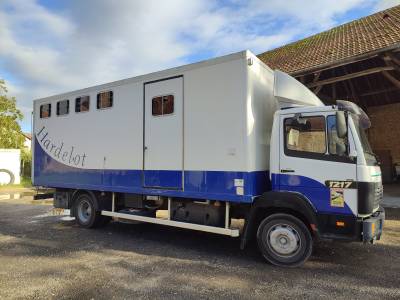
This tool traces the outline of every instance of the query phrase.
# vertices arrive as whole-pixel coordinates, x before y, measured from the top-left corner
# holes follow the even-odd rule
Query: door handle
[[[144,150],[148,150],[148,147],[146,146],[144,146]]]
[[[296,171],[292,169],[281,169],[281,173],[292,173]]]

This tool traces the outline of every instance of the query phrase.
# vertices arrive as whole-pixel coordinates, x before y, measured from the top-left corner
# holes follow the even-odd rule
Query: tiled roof
[[[304,70],[313,69],[319,66],[333,64],[340,61],[381,49],[388,48],[400,43],[400,5],[374,14],[342,25],[304,39],[270,51],[258,55],[258,57],[273,69],[279,69],[288,73],[298,73]]]

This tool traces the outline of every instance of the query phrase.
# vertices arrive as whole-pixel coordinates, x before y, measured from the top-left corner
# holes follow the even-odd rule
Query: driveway
[[[400,183],[394,183],[390,184],[385,184],[384,186],[383,205],[386,207],[391,207],[400,208]]]
[[[294,269],[281,269],[263,262],[254,245],[241,252],[238,239],[148,224],[126,224],[113,222],[101,229],[87,230],[77,227],[72,219],[63,215],[61,211],[52,209],[51,201],[33,201],[26,197],[18,199],[5,199],[0,197],[0,299],[16,298],[91,299],[129,298],[142,299],[213,299],[217,298],[230,299],[313,298],[370,299],[385,298],[400,299],[400,209],[388,209],[383,239],[374,245],[369,245],[327,242],[316,245],[313,256],[303,267]]]

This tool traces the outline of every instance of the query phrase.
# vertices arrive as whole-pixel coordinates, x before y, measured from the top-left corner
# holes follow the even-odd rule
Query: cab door
[[[357,172],[356,163],[348,155],[349,144],[352,140],[351,136],[342,139],[337,136],[336,125],[336,115],[323,112],[317,113],[288,114],[280,116],[280,149],[279,188],[281,190],[296,192],[300,193],[306,197],[319,212],[357,215],[357,195],[356,184]]]

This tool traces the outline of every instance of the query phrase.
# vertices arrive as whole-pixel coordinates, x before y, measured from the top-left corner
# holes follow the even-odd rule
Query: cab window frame
[[[348,156],[348,151],[346,156],[341,156],[334,154],[329,154],[329,146],[328,127],[327,117],[332,115],[306,115],[301,117],[305,118],[316,117],[323,117],[325,126],[324,128],[325,132],[325,152],[321,153],[305,151],[292,150],[287,147],[287,140],[288,138],[286,132],[286,120],[295,118],[295,116],[290,117],[284,116],[282,123],[283,141],[284,154],[289,157],[294,157],[310,159],[319,160],[339,162],[347,163],[356,164],[356,160],[354,160]],[[349,135],[347,135],[347,139],[349,142]]]
[[[286,120],[290,120],[295,118],[295,116],[291,117],[287,117],[283,119],[283,124],[284,146],[284,152],[286,156],[298,157],[303,158],[316,159],[320,160],[324,158],[326,156],[327,148],[327,140],[326,123],[326,119],[324,115],[312,115],[308,116],[302,116],[299,118],[313,118],[322,117],[324,120],[324,140],[325,148],[324,152],[317,152],[305,151],[289,149],[287,146],[288,146],[288,138],[286,132]]]

